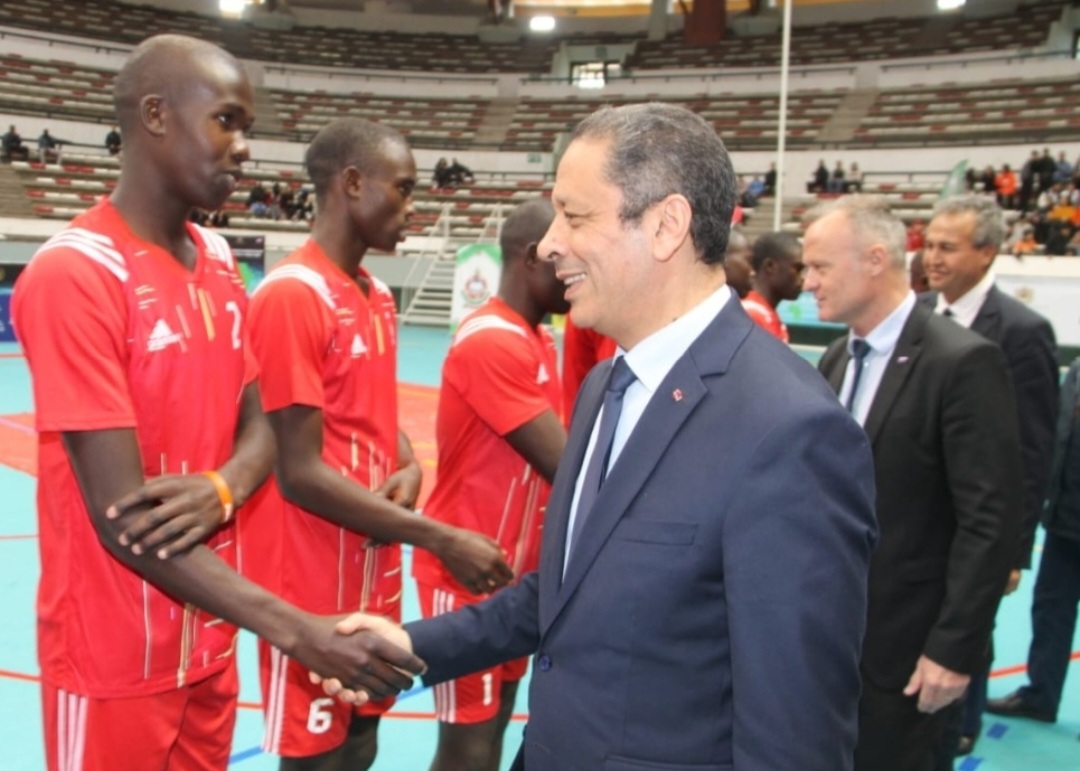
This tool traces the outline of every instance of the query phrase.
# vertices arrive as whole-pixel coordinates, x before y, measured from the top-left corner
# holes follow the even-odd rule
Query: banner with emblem
[[[501,250],[498,244],[488,243],[479,243],[463,247],[457,251],[451,311],[450,326],[452,333],[464,317],[483,304],[497,292],[502,269]]]

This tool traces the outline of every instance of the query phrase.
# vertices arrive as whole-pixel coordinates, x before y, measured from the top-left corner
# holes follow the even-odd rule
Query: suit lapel
[[[997,341],[1001,339],[999,331],[1001,319],[1001,312],[1000,293],[996,286],[992,286],[971,325],[971,330],[990,340]]]
[[[541,623],[551,615],[562,580],[563,565],[569,517],[578,473],[581,468],[591,434],[603,401],[607,370],[611,365],[610,361],[602,368],[597,366],[583,384],[579,397],[580,409],[575,413],[546,508],[540,566],[540,609]]]
[[[888,362],[866,418],[864,427],[872,447],[886,419],[909,376],[921,351],[923,334],[927,322],[933,312],[917,302],[904,326],[892,356]]]
[[[836,343],[837,347],[831,356],[827,353],[822,361],[823,365],[822,371],[834,393],[839,396],[847,366],[850,358],[847,347],[847,339],[846,335]]]
[[[555,530],[545,534],[541,581],[541,634],[546,632],[578,588],[589,569],[687,419],[709,392],[702,377],[725,372],[735,352],[753,329],[753,324],[737,300],[731,299],[670,371],[652,397],[612,468],[572,551],[563,581],[562,566],[568,517],[577,475],[602,399],[603,382],[589,395],[580,419],[572,426],[567,451],[559,465],[567,472],[555,481],[560,488],[556,502],[554,490],[548,510],[551,517],[544,526]]]

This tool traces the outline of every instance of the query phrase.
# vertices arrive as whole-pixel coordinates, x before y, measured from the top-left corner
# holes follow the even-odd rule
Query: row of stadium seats
[[[247,23],[120,4],[111,0],[84,0],[78,4],[49,0],[22,0],[0,4],[0,24],[133,44],[149,34],[175,32],[197,36],[223,46],[240,56],[261,61],[369,69],[417,71],[437,73],[549,73],[560,44],[552,40],[505,44],[483,44],[472,36],[369,32],[345,28],[299,27],[289,30],[260,30]],[[1046,40],[1050,23],[1060,16],[1064,0],[1052,0],[1025,7],[1024,14],[975,19],[955,16],[914,19],[891,18],[854,23],[796,27],[792,43],[792,62],[797,65],[818,64],[927,55],[1019,50],[1039,46]],[[636,34],[569,38],[575,45],[635,44],[636,49],[625,65],[630,70],[727,67],[767,67],[779,65],[780,34],[746,37],[730,36],[717,46],[686,48],[679,33],[661,41],[646,41]]]

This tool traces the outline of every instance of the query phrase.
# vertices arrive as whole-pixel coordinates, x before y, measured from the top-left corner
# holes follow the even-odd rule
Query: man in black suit
[[[1005,593],[1011,593],[1018,586],[1022,569],[1030,568],[1032,548],[1052,465],[1058,393],[1058,369],[1055,337],[1049,321],[1022,303],[996,288],[991,267],[1006,233],[1002,212],[992,199],[971,194],[941,200],[936,206],[928,229],[924,253],[924,266],[933,293],[925,297],[937,313],[947,316],[998,345],[1005,354],[1017,402],[1023,473],[1023,521],[1022,532]],[[987,680],[992,656],[988,654],[983,670],[973,678],[965,704],[965,718],[938,769],[951,769],[952,753],[963,755],[972,751],[981,729],[981,717],[986,705]]]
[[[815,293],[821,319],[849,324],[852,333],[830,345],[819,368],[867,432],[873,450],[881,540],[871,562],[867,632],[861,666],[863,682],[855,771],[928,771],[934,768],[950,713],[984,658],[996,610],[1008,577],[1021,517],[1020,455],[1015,402],[1004,357],[998,347],[916,302],[905,272],[905,228],[879,199],[852,195],[814,210],[804,239],[805,288]]]

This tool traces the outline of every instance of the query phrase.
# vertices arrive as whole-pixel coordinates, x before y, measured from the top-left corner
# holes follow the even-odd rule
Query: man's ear
[[[690,228],[693,212],[688,200],[682,194],[671,194],[652,207],[655,220],[652,229],[654,252],[654,258],[665,262],[678,253],[690,236]]]
[[[351,198],[360,198],[363,176],[359,169],[351,165],[345,168],[340,174],[342,189],[346,197]]]
[[[164,97],[157,94],[150,94],[143,97],[139,103],[139,118],[142,125],[150,134],[156,137],[165,136],[166,128]]]

